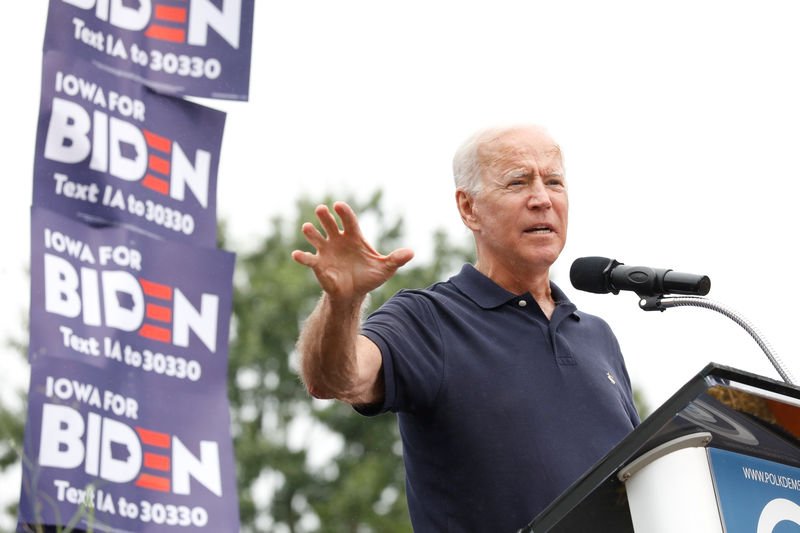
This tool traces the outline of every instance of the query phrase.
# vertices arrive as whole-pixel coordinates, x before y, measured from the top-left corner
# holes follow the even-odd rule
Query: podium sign
[[[740,533],[765,532],[772,533],[800,531],[800,469],[745,455],[712,448],[709,452],[719,503],[727,533]]]
[[[617,475],[635,460],[677,439],[702,432],[710,434],[709,458],[713,463],[714,485],[727,532],[780,533],[799,531],[800,521],[800,387],[711,363],[693,378],[525,527],[519,533],[569,532],[588,531],[640,532],[641,527],[634,528],[625,484]],[[745,513],[750,525],[744,527]],[[713,496],[710,505],[716,507]]]

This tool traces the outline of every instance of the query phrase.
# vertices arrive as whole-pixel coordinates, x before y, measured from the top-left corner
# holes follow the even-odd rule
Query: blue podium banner
[[[800,469],[778,463],[727,451],[710,448],[709,454],[726,533],[800,533]]]

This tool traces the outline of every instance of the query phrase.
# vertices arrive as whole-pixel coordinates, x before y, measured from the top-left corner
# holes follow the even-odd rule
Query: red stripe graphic
[[[141,185],[150,189],[156,192],[166,195],[169,193],[169,184],[167,181],[149,174],[148,173],[142,181]]]
[[[150,155],[148,162],[148,167],[152,170],[164,175],[169,175],[170,171],[170,162],[163,158],[154,155]]]
[[[163,322],[171,322],[171,309],[167,307],[162,306],[148,303],[146,306],[146,316],[151,319]]]
[[[166,300],[172,300],[172,287],[165,285],[149,281],[139,277],[139,281],[142,286],[144,293],[148,296]]]
[[[170,470],[170,458],[167,456],[145,452],[143,460],[143,466],[147,468],[155,470],[168,471]]]
[[[143,131],[145,136],[146,142],[149,147],[153,148],[162,152],[169,153],[171,152],[171,140],[165,137],[156,134],[144,129]]]
[[[160,20],[172,22],[183,23],[187,22],[187,8],[173,7],[161,5],[156,5],[154,17]]]
[[[169,343],[171,340],[171,331],[168,329],[147,324],[144,324],[138,332],[140,336],[154,340]]]
[[[164,478],[143,473],[139,477],[135,483],[137,486],[149,489],[165,492],[169,492],[170,488],[170,481],[168,478]]]
[[[163,433],[145,429],[140,427],[135,427],[136,430],[143,444],[164,448],[169,448],[171,440],[170,435]]]
[[[181,29],[171,28],[153,24],[146,30],[145,35],[148,37],[164,41],[181,43],[185,42],[185,30]]]

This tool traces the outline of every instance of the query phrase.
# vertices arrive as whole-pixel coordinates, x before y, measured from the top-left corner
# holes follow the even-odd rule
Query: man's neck
[[[519,269],[512,270],[498,265],[488,264],[479,261],[474,267],[498,285],[506,290],[515,294],[522,294],[528,292],[532,295],[547,318],[550,319],[555,308],[555,303],[552,297],[549,276],[549,267],[543,270],[533,270],[523,271]]]

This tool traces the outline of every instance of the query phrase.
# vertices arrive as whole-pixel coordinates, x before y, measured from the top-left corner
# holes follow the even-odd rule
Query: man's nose
[[[531,183],[529,195],[527,201],[527,206],[529,209],[542,208],[550,208],[552,205],[547,189],[541,179],[536,179]]]

